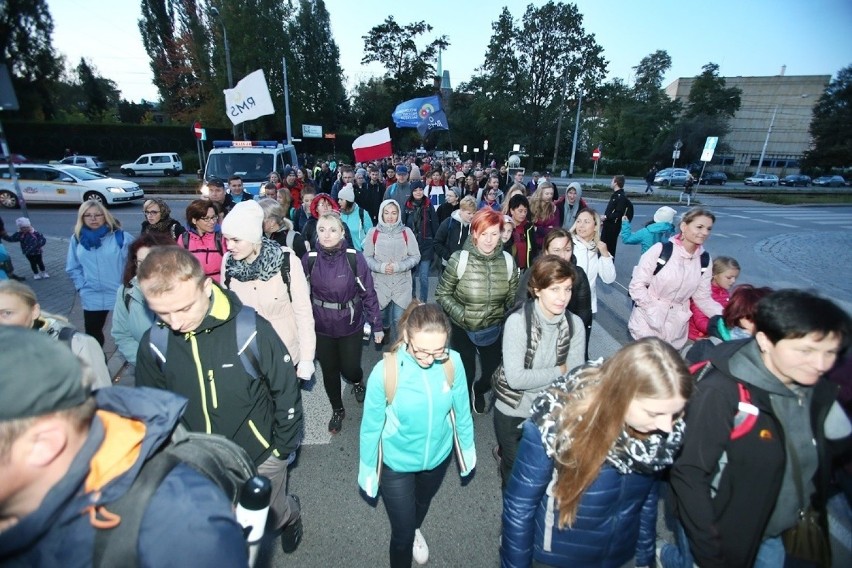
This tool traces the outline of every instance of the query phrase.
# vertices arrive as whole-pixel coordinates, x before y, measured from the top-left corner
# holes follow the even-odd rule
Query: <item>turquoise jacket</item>
[[[674,234],[675,228],[673,224],[668,222],[654,222],[634,233],[631,232],[631,223],[627,220],[623,220],[620,235],[622,242],[627,245],[632,244],[640,244],[643,255],[650,247],[659,242],[665,242]]]
[[[458,353],[450,350],[450,357],[454,370],[452,389],[447,383],[443,364],[435,363],[423,369],[402,345],[397,351],[397,363],[399,367],[396,391],[391,404],[387,405],[384,377],[384,359],[377,363],[368,379],[360,435],[360,458],[358,483],[368,496],[375,497],[379,488],[377,472],[379,444],[383,445],[383,463],[397,472],[416,472],[434,469],[445,460],[453,449],[454,431],[449,414],[451,408],[455,410],[456,422],[455,432],[462,456],[461,475],[466,477],[476,465],[473,423],[470,412],[470,404],[464,368]]]
[[[156,318],[155,314],[149,309],[142,293],[138,286],[137,278],[135,277],[131,280],[130,287],[120,286],[116,293],[111,332],[113,338],[118,349],[128,362],[135,365],[139,343],[144,333],[150,329]]]
[[[354,248],[358,251],[364,251],[363,242],[368,232],[373,226],[370,215],[357,204],[353,204],[353,208],[351,212],[347,213],[341,209],[339,212],[342,220],[348,227],[350,231]]]

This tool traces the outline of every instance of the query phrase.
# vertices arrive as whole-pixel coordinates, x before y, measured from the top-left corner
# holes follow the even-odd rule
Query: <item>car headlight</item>
[[[106,187],[107,191],[111,193],[125,193],[127,190],[125,188],[117,187]]]

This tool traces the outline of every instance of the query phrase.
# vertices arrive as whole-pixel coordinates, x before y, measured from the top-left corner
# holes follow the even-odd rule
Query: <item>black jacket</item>
[[[386,189],[384,185],[380,180],[377,184],[372,184],[368,182],[362,187],[355,187],[354,191],[355,195],[355,202],[368,213],[372,221],[374,227],[378,225],[378,218],[379,210]]]
[[[459,218],[459,214],[455,211],[449,218],[441,222],[436,233],[434,241],[435,252],[442,260],[442,264],[446,265],[451,255],[462,248],[469,235],[470,228],[470,224],[463,224]]]
[[[142,338],[137,356],[136,385],[166,389],[186,397],[189,404],[180,421],[190,430],[224,435],[244,448],[257,465],[261,463],[271,454],[283,459],[299,447],[302,429],[302,406],[299,383],[289,353],[269,322],[258,315],[256,319],[256,338],[260,356],[259,367],[265,379],[255,381],[246,371],[237,352],[236,316],[242,305],[235,295],[214,284],[209,312],[197,329],[187,334],[169,333],[166,360],[162,373],[149,346],[149,330]]]
[[[605,242],[610,253],[614,255],[615,253],[620,234],[622,223],[622,218],[626,216],[631,222],[634,215],[634,209],[632,203],[626,195],[623,189],[616,190],[618,191],[613,191],[604,213],[606,219],[602,222],[601,235],[601,240]]]
[[[435,252],[435,238],[439,226],[436,211],[427,197],[423,197],[420,204],[415,204],[412,197],[407,200],[402,212],[402,224],[410,228],[417,239],[421,255],[421,261],[433,260]]]

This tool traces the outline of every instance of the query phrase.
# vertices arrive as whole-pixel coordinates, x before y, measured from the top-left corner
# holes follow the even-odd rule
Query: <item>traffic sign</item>
[[[593,161],[597,161],[600,159],[601,155],[601,151],[598,147],[593,151],[592,156]]]
[[[701,161],[708,162],[712,161],[713,155],[718,142],[718,137],[707,137],[703,151],[702,150]]]
[[[336,133],[326,133],[324,136],[325,139],[336,139]]]
[[[672,156],[673,160],[676,160],[680,158],[681,152],[680,150],[675,150],[674,152],[673,150]]]
[[[196,121],[193,126],[194,135],[198,140],[202,140],[203,133],[202,124],[198,121]]]

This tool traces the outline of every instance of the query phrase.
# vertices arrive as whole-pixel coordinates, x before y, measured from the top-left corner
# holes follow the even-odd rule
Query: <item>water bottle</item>
[[[363,329],[363,339],[365,342],[369,342],[370,340],[372,329],[370,324],[369,323],[365,323]]]
[[[263,536],[268,515],[271,496],[271,484],[268,478],[256,474],[245,482],[240,493],[239,503],[236,508],[236,519],[243,528],[246,535],[246,540],[250,544],[259,542]]]

